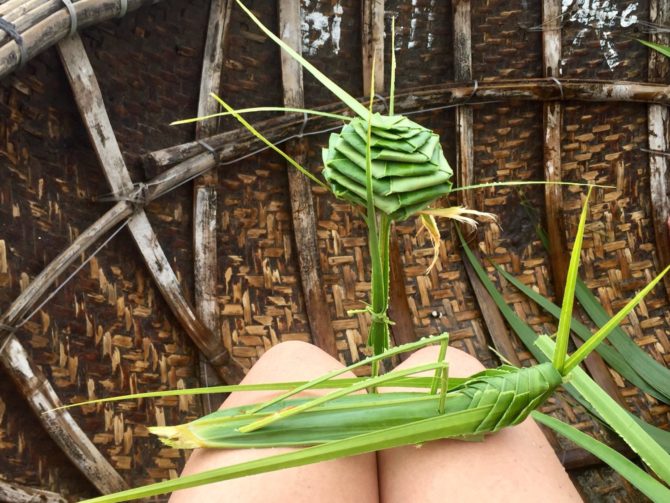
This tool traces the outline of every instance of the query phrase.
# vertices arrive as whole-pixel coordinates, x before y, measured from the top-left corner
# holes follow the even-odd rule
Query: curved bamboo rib
[[[0,353],[0,362],[26,398],[46,430],[80,471],[103,493],[114,492],[125,488],[125,483],[114,469],[94,446],[67,411],[43,413],[62,405],[49,382],[35,365],[14,334],[0,331],[0,339],[3,349]],[[121,201],[87,229],[63,252],[42,271],[18,297],[0,319],[0,324],[7,326],[15,326],[64,271],[89,247],[100,237],[132,214],[132,205]]]
[[[92,443],[67,411],[53,411],[62,404],[48,380],[34,364],[22,345],[13,334],[7,334],[3,344],[4,349],[0,355],[0,362],[8,371],[11,377],[49,434],[73,463],[95,486],[101,493],[106,494],[122,490],[128,486]]]
[[[99,87],[80,36],[76,35],[60,42],[58,48],[79,109],[99,160],[113,192],[117,195],[123,195],[132,192],[134,185],[125,164],[106,112]],[[161,293],[186,332],[198,347],[207,357],[224,381],[228,383],[239,382],[245,374],[240,364],[230,357],[220,338],[215,336],[198,318],[184,296],[175,274],[160,245],[146,214],[142,208],[138,208],[128,222],[129,229]]]
[[[67,503],[67,500],[62,496],[54,492],[38,489],[4,481],[0,481],[0,501],[6,501],[16,503],[33,503],[37,502],[44,503]]]
[[[15,10],[9,20],[16,25],[22,37],[26,56],[30,59],[67,36],[70,32],[71,22],[70,15],[62,0],[42,0],[41,5],[31,10],[27,10],[31,3],[24,0],[16,4],[21,4],[24,8]],[[80,29],[110,19],[117,17],[121,14],[121,4],[119,0],[80,0],[72,3],[77,14],[77,24]],[[0,78],[10,73],[21,64],[21,51],[15,41],[6,41],[0,47]],[[142,6],[156,3],[161,0],[127,0],[127,12],[131,12]]]
[[[477,84],[471,83],[448,83],[406,91],[396,96],[396,112],[405,113],[468,103],[509,100],[542,101],[563,100],[609,102],[627,101],[670,105],[670,86],[639,82],[568,79],[560,81],[560,88],[556,81],[548,79],[519,79],[511,80],[485,81]],[[206,151],[202,145],[195,141],[155,151],[145,156],[145,164],[155,167],[166,166],[182,162]],[[254,126],[270,139],[276,141],[299,132],[303,124],[303,116],[287,115],[259,122]],[[242,128],[208,137],[206,143],[223,153],[225,145],[251,138],[251,134]],[[337,121],[313,116],[308,118],[305,133],[315,132],[326,127],[337,126]],[[316,108],[316,110],[346,114],[348,109],[337,103]],[[248,148],[237,148],[234,155],[242,155],[262,145],[260,141],[251,141]],[[231,160],[235,157],[230,155],[221,161]],[[380,103],[378,110],[383,111]]]

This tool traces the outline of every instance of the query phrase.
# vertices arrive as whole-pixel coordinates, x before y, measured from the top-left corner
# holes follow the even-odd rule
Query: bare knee
[[[462,377],[471,375],[486,369],[479,360],[465,352],[456,348],[449,347],[446,354],[446,360],[449,364],[449,375]],[[437,361],[439,353],[439,346],[429,346],[421,349],[412,354],[399,368],[404,368],[421,364]]]

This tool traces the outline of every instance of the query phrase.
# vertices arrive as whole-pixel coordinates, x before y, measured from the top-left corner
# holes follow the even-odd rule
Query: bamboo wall
[[[197,351],[167,306],[124,228],[16,333],[64,403],[117,394],[195,386],[200,382]],[[110,192],[88,138],[56,51],[52,47],[0,82],[0,308],[3,312],[27,285],[67,245],[113,204],[102,200]],[[232,355],[247,369],[272,345],[285,340],[312,340],[301,286],[285,163],[274,154],[262,153],[217,169],[217,335]],[[82,31],[82,38],[100,86],[110,120],[133,181],[147,181],[167,169],[142,162],[145,153],[194,139],[194,127],[168,127],[170,121],[195,115],[209,7],[207,0],[166,0]],[[583,278],[608,310],[617,310],[635,291],[659,272],[649,187],[647,104],[564,102],[560,132],[562,172],[565,180],[615,185],[616,191],[596,192],[585,240]],[[444,244],[437,267],[428,275],[423,274],[433,254],[430,242],[414,219],[395,226],[409,314],[416,338],[448,329],[453,345],[479,357],[488,367],[498,363],[478,298],[466,273],[451,223],[441,223]],[[349,316],[345,313],[367,299],[369,279],[364,221],[351,207],[315,186],[313,191],[320,271],[341,361],[356,361],[366,352],[367,315]],[[146,425],[178,423],[203,413],[200,400],[174,398],[71,410],[77,422],[127,483],[134,486],[175,476],[186,458],[183,452],[163,448],[147,434]],[[491,100],[473,106],[474,182],[543,179],[543,105],[539,102]],[[542,186],[475,191],[475,207],[499,215],[499,222],[482,225],[477,235],[479,250],[546,296],[554,293],[550,260],[534,231],[534,218],[545,220],[545,194]],[[541,12],[540,4],[472,1],[472,77],[478,81],[542,78]],[[77,497],[96,493],[50,440],[7,379],[0,380],[0,478]],[[391,13],[397,15],[398,89],[403,90],[454,80],[453,17],[449,2],[386,0],[386,31]],[[302,1],[308,27],[302,39],[307,57],[353,95],[363,95],[360,1]],[[235,107],[282,104],[281,70],[278,49],[255,30],[238,9],[233,10],[224,47],[221,95]],[[610,30],[621,63],[610,69],[597,36],[588,29],[579,46],[573,42],[584,25],[566,20],[562,32],[562,78],[647,81],[647,51],[620,25]],[[188,300],[193,303],[193,190],[188,183],[146,206],[147,213]],[[627,322],[626,331],[659,362],[670,363],[668,294],[658,287]],[[577,474],[591,500],[633,501],[637,496],[616,476],[598,466]],[[670,410],[611,373],[621,395],[645,420],[667,429]],[[457,166],[456,112],[448,109],[418,114],[412,118],[440,133],[449,163]],[[538,332],[554,331],[553,320],[491,272],[509,304]],[[602,438],[608,435],[581,410],[559,395],[545,409]],[[573,236],[585,191],[569,187],[563,191],[562,228],[566,236]],[[334,102],[333,97],[306,74],[305,99],[308,107]],[[276,2],[247,1],[267,26],[279,25]],[[327,134],[309,137],[309,165],[317,170]],[[514,338],[516,356],[525,364],[532,358]],[[649,18],[649,4],[636,1],[639,19]],[[227,119],[218,125],[221,132],[239,127]],[[612,1],[620,14],[631,3]],[[78,260],[59,281],[76,270]],[[391,58],[388,38],[384,53]]]

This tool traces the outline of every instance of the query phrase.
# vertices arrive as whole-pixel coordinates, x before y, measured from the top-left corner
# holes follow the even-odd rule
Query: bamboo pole
[[[106,494],[126,489],[125,482],[93,444],[82,430],[67,410],[53,410],[63,405],[48,380],[34,363],[14,334],[10,333],[3,336],[2,349],[0,353],[0,361],[50,436],[79,470],[101,493]]]
[[[554,289],[558,300],[562,299],[564,286],[568,268],[567,242],[562,224],[563,220],[562,210],[563,206],[562,187],[555,185],[547,185],[545,189],[545,199],[547,223],[547,230],[550,242],[549,256],[550,260]],[[543,148],[545,179],[549,181],[562,181],[561,160],[562,105],[558,102],[544,102],[543,107],[543,117],[544,139]],[[543,22],[547,29],[542,31],[543,49],[543,72],[545,77],[556,78],[559,74],[559,68],[561,53],[561,41],[560,18],[561,6],[559,0],[543,0]]]
[[[649,163],[650,169],[650,183],[652,214],[656,244],[656,248],[659,270],[670,264],[670,217],[669,180],[668,161],[666,156],[650,153]],[[649,105],[648,110],[648,142],[650,151],[667,151],[669,142],[668,119],[668,108],[660,105]],[[667,83],[670,69],[667,58],[656,51],[649,49],[648,78],[649,82]],[[650,22],[665,26],[670,22],[670,3],[666,0],[650,0]],[[669,40],[667,34],[659,32],[652,35],[652,41],[661,44],[668,44]],[[670,299],[670,278],[664,278],[664,284],[667,295]]]
[[[547,230],[549,237],[549,255],[554,289],[557,299],[561,301],[566,280],[569,260],[568,246],[562,224],[564,218],[563,209],[562,187],[558,185],[545,185],[545,199],[547,222]],[[561,154],[562,107],[560,102],[543,102],[543,112],[544,142],[543,146],[545,177],[546,181],[562,181]],[[561,34],[560,23],[561,5],[560,0],[543,0],[543,25],[547,27],[542,33],[543,45],[543,71],[546,78],[554,78],[558,77],[561,54]],[[608,368],[601,356],[593,351],[584,363],[594,380],[613,398],[625,406],[624,401]],[[577,347],[583,343],[572,333],[571,338]]]
[[[196,313],[214,337],[218,338],[219,328],[217,294],[218,265],[217,246],[217,191],[218,179],[216,170],[211,170],[194,180],[193,236],[195,300]],[[200,117],[216,113],[218,106],[210,94],[219,92],[223,62],[223,46],[227,32],[233,3],[231,0],[211,0],[210,9],[203,60],[197,115]],[[200,380],[202,385],[209,386],[221,384],[221,380],[204,356],[200,353],[199,360]],[[196,139],[203,139],[216,133],[217,120],[196,122]],[[204,412],[208,414],[218,409],[223,399],[218,395],[202,395],[201,400]]]
[[[469,263],[464,261],[465,270],[472,288],[490,337],[497,351],[515,365],[520,366],[520,362],[513,345],[511,337],[502,317],[493,300]],[[453,8],[454,30],[454,73],[456,81],[468,82],[472,80],[471,27],[471,0],[455,0],[452,4]],[[467,186],[475,183],[474,167],[474,152],[473,111],[471,106],[458,106],[455,111],[456,117],[456,155],[457,161],[456,172],[459,186]],[[473,191],[463,191],[458,193],[459,203],[469,208],[476,209],[476,203]],[[470,231],[467,236],[468,241],[476,239],[476,232]]]
[[[18,30],[22,36],[26,55],[30,59],[67,36],[70,30],[71,22],[70,15],[61,0],[49,0],[49,6],[58,4],[60,8],[41,20],[42,9],[38,8],[30,12],[33,16],[21,21],[26,23],[26,28]],[[76,11],[79,29],[120,16],[120,0],[80,0],[73,4]],[[12,72],[20,64],[21,52],[16,42],[12,40],[0,45],[0,78]],[[133,11],[144,5],[151,5],[161,0],[127,0],[127,12]]]
[[[495,101],[517,100],[524,101],[540,101],[563,100],[593,102],[618,102],[622,101],[670,105],[670,86],[638,82],[587,80],[576,79],[560,80],[560,87],[555,81],[548,79],[519,79],[478,82],[476,95],[472,96],[475,87],[473,82],[459,82],[442,84],[405,91],[396,95],[396,112],[404,113],[468,103],[474,104]],[[207,151],[204,147],[196,142],[189,142],[148,153],[143,160],[146,164],[155,168],[179,163]],[[303,124],[303,118],[294,114],[258,122],[255,127],[264,134],[273,136],[274,142],[299,132]],[[215,149],[221,149],[230,142],[248,139],[252,136],[243,128],[206,138],[207,143]],[[309,117],[304,132],[309,133],[327,127],[334,127],[340,122],[316,117]],[[315,108],[316,110],[340,113],[349,111],[338,103]],[[249,144],[254,150],[262,145],[260,141],[254,141]],[[375,109],[384,112],[381,103]],[[222,157],[222,161],[233,159]],[[243,150],[235,149],[237,153]]]
[[[79,109],[100,163],[114,193],[119,196],[131,193],[134,187],[110,124],[96,78],[82,42],[78,34],[59,43],[58,48]],[[210,330],[202,324],[185,298],[175,274],[161,247],[143,208],[138,208],[128,222],[128,226],[150,272],[167,303],[185,331],[201,351],[206,355],[221,377],[228,383],[239,382],[244,374],[242,366],[231,357],[220,339],[213,336]]]
[[[362,11],[362,51],[363,73],[363,83],[364,95],[370,96],[371,73],[373,58],[375,62],[375,93],[382,93],[384,90],[384,0],[363,0],[361,5]]]
[[[322,349],[336,358],[338,354],[333,326],[320,272],[319,250],[316,229],[316,221],[310,183],[308,179],[291,166],[287,166],[288,185],[292,212],[293,230],[304,301],[313,342]],[[304,108],[304,95],[302,67],[284,51],[281,51],[281,63],[284,106],[289,107]],[[279,31],[283,40],[297,52],[301,53],[300,12],[300,0],[279,0]],[[299,138],[289,144],[288,152],[299,164],[304,165],[306,161],[307,142]]]

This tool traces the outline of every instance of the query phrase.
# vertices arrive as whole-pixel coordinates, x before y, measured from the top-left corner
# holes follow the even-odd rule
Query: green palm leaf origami
[[[402,116],[384,117],[384,121],[379,120],[382,116],[376,115],[371,122],[371,132],[370,151],[374,207],[394,220],[403,220],[427,206],[436,199],[449,193],[452,187],[451,179],[453,172],[445,157],[437,134]],[[336,197],[366,207],[366,157],[367,121],[356,117],[337,134],[331,134],[328,147],[323,150],[324,176]]]

